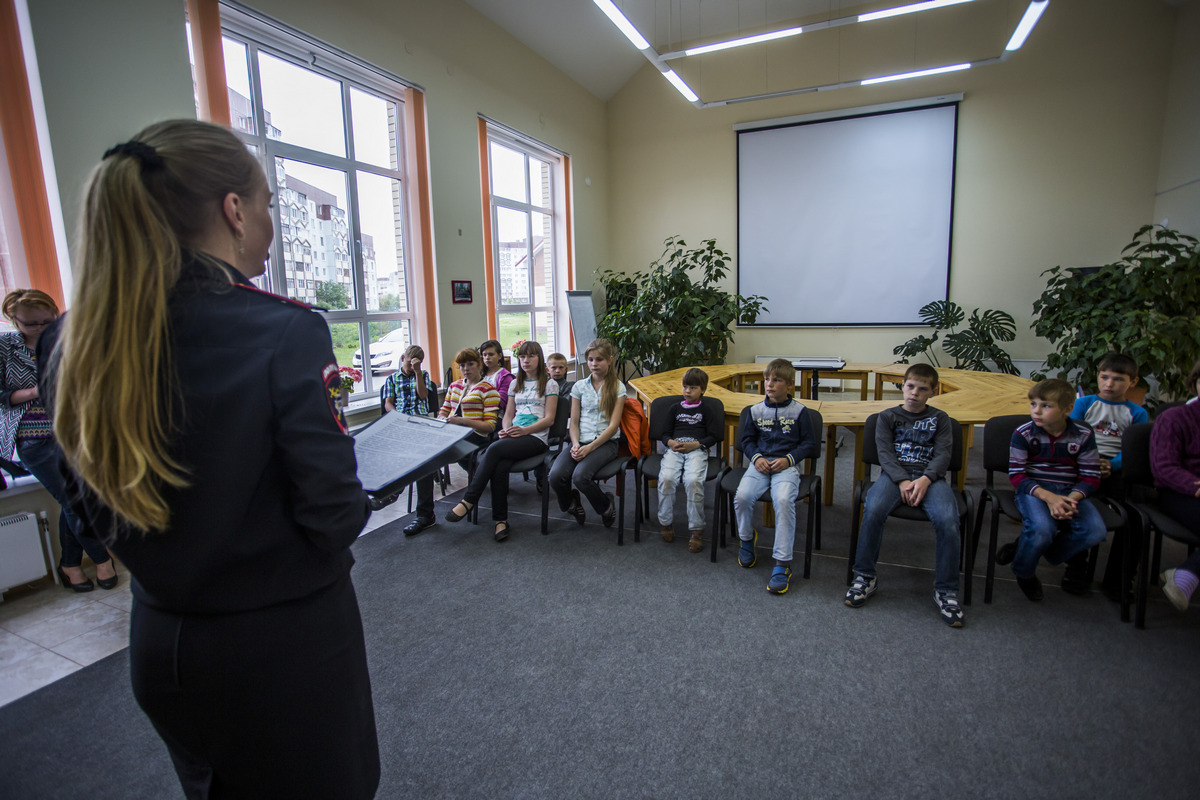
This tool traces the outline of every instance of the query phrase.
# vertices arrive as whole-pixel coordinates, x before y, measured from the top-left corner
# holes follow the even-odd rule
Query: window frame
[[[410,342],[420,337],[422,298],[418,296],[413,235],[418,223],[409,205],[413,196],[409,186],[412,147],[409,115],[406,108],[410,90],[417,88],[344,52],[286,29],[280,24],[223,2],[221,6],[221,36],[245,45],[255,132],[233,131],[252,147],[266,173],[271,190],[280,194],[275,158],[301,162],[343,173],[346,180],[346,213],[349,265],[356,308],[321,310],[328,324],[357,324],[363,357],[361,389],[351,395],[355,400],[377,394],[387,374],[376,377],[370,368],[371,323],[407,325]],[[259,52],[339,83],[345,156],[339,156],[270,138],[262,101],[262,87],[258,57]],[[397,214],[401,243],[396,256],[403,264],[405,311],[368,310],[367,272],[359,210],[359,172],[397,181]],[[398,165],[395,169],[356,159],[351,95],[354,90],[395,104],[395,151]],[[287,284],[315,283],[306,277],[286,275],[282,202],[273,210],[275,233],[265,279],[267,289],[290,297]],[[293,259],[304,230],[290,224]],[[304,244],[312,251],[311,241]]]
[[[522,313],[530,314],[531,339],[536,335],[536,314],[549,312],[553,320],[554,349],[570,356],[572,337],[566,303],[560,301],[572,286],[569,183],[570,157],[565,153],[480,114],[481,154],[485,212],[487,216],[486,246],[489,336],[499,338],[500,315]],[[537,304],[535,296],[532,263],[529,267],[529,304],[503,304],[502,290],[499,223],[500,208],[526,214],[526,233],[532,262],[533,250],[533,214],[545,214],[551,217],[553,268],[551,274],[551,304]],[[493,142],[523,155],[524,202],[499,195],[494,191],[491,147]],[[529,170],[529,158],[549,163],[551,176],[549,206],[535,205]],[[502,342],[501,346],[508,350],[512,342]]]

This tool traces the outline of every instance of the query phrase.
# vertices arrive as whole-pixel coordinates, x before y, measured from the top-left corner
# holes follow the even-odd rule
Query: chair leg
[[[982,526],[985,505],[991,501],[986,492],[981,492],[979,503],[977,508],[971,536],[966,543],[966,552],[964,556],[964,605],[971,605],[973,589],[973,576],[974,566],[977,556],[978,544]]]
[[[1161,535],[1153,528],[1148,519],[1144,514],[1139,513],[1140,525],[1142,532],[1142,544],[1137,591],[1135,619],[1135,628],[1144,630],[1148,589],[1150,581],[1150,567],[1151,543],[1152,539],[1156,540],[1154,544],[1161,547]]]
[[[542,535],[548,535],[548,523],[549,501],[550,492],[548,485],[548,467],[543,465],[535,474],[535,480],[541,481],[546,486],[541,493],[542,506],[541,513],[541,531]]]
[[[846,579],[846,585],[850,586],[853,580],[853,566],[855,562],[861,521],[862,505],[859,501],[857,488],[852,497],[853,506],[852,511],[850,546],[847,564]]]
[[[635,530],[634,528],[635,541],[640,541],[640,530],[642,519],[643,507],[642,503],[643,499],[643,494],[639,491],[639,487],[643,480],[645,480],[645,476],[640,474],[640,471],[635,470],[634,492],[635,498]]]
[[[985,585],[984,601],[987,605],[992,602],[997,544],[1000,510],[998,502],[994,502],[992,512],[990,528]]]
[[[724,545],[723,534],[723,493],[718,480],[715,486],[714,503],[714,511],[712,519],[712,527],[710,549],[710,563],[716,563],[716,556],[718,537]]]
[[[625,482],[624,477],[624,469],[614,478],[616,496],[619,504],[618,517],[618,546],[623,546],[624,526],[624,486]]]
[[[815,514],[815,507],[817,504],[814,497],[810,494],[808,501],[809,506],[807,516],[804,568],[803,575],[804,579],[809,579],[811,572],[811,565],[814,536]]]

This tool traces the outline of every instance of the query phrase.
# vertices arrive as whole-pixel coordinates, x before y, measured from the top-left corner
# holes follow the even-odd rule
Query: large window
[[[262,162],[276,199],[276,241],[264,280],[268,290],[326,309],[338,364],[362,369],[364,379],[354,387],[354,393],[376,393],[385,375],[398,369],[400,353],[413,341],[412,277],[407,234],[404,86],[349,59],[222,6],[222,39],[231,123]]]
[[[487,136],[492,242],[491,251],[497,338],[506,350],[519,340],[533,339],[542,344],[546,353],[568,349],[567,320],[560,316],[556,300],[564,292],[567,269],[564,203],[565,185],[563,174],[565,157],[489,122]]]

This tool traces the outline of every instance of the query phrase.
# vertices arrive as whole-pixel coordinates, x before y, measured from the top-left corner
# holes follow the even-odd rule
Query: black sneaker
[[[1009,565],[1014,560],[1017,548],[1017,542],[1013,541],[1003,545],[996,551],[995,562],[998,565]]]
[[[609,508],[602,516],[602,521],[605,527],[612,527],[617,518],[617,506],[615,498],[612,493],[605,493],[605,497],[609,500]]]
[[[1035,575],[1028,578],[1016,578],[1018,586],[1028,599],[1035,602],[1041,601],[1044,595],[1042,585],[1039,579]]]
[[[1087,596],[1090,591],[1090,583],[1087,579],[1087,557],[1086,552],[1075,556],[1067,562],[1065,571],[1060,585],[1064,592],[1077,596]]]
[[[436,520],[432,518],[423,518],[417,517],[403,529],[404,535],[408,537],[416,536],[426,529],[436,524]]]
[[[844,601],[846,605],[856,609],[863,606],[868,598],[875,592],[878,580],[874,577],[869,578],[855,573],[853,582],[846,592]]]
[[[964,615],[955,592],[947,590],[935,590],[935,602],[939,609],[942,621],[951,627],[962,628]]]

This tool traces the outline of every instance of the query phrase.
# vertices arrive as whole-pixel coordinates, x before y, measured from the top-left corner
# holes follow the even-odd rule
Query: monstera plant
[[[996,343],[1011,341],[1015,338],[1015,320],[1007,312],[991,310],[981,312],[977,307],[967,319],[963,307],[951,301],[939,300],[928,303],[919,310],[921,320],[933,328],[932,335],[919,335],[894,348],[893,353],[900,356],[903,363],[908,363],[910,358],[923,356],[936,366],[942,366],[935,347],[940,337],[942,350],[955,359],[952,368],[979,371],[994,371],[990,365],[994,365],[996,371],[1008,374],[1019,374],[1008,353]],[[965,321],[966,327],[959,329]]]

